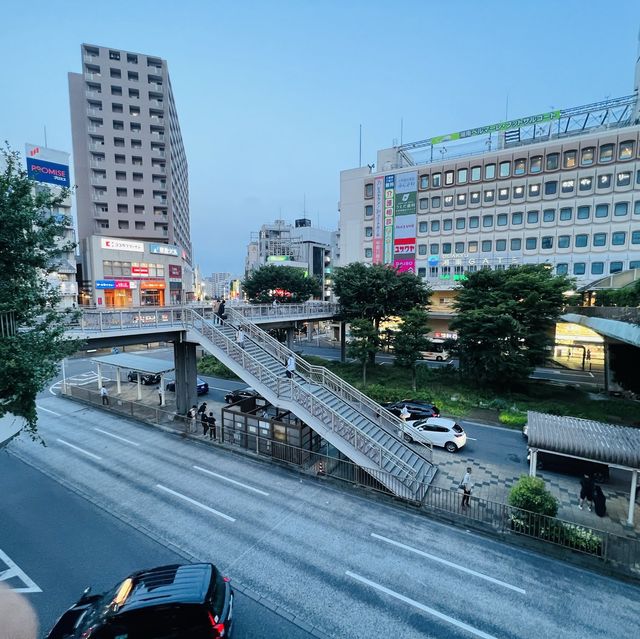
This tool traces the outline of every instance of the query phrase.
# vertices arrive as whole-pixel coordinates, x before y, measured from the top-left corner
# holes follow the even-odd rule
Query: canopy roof
[[[565,416],[559,416],[528,411],[528,443],[531,448],[592,460],[633,470],[640,469],[640,429]]]
[[[126,353],[108,355],[92,358],[92,361],[121,368],[128,369],[145,373],[158,374],[169,372],[174,370],[174,365],[171,361],[147,357],[145,356]]]

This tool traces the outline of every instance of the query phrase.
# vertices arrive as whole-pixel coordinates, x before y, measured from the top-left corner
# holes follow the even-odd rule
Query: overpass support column
[[[286,328],[286,341],[287,347],[291,350],[293,350],[294,346],[294,327],[292,326]]]
[[[185,415],[191,406],[197,402],[197,394],[196,390],[197,382],[196,355],[196,344],[181,340],[174,342],[174,354],[176,389],[176,409],[178,414]]]
[[[530,452],[530,461],[529,476],[534,477],[536,476],[537,464],[537,449],[532,449]]]

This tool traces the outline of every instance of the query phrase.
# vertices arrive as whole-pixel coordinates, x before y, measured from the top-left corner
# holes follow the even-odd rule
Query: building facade
[[[96,235],[178,246],[188,262],[192,264],[192,248],[190,234],[188,168],[166,61],[157,57],[86,44],[81,45],[82,73],[69,73],[69,84],[79,240]]]

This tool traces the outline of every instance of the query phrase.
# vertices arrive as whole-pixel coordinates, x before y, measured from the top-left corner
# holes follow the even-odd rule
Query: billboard
[[[413,171],[395,175],[395,191],[393,233],[393,265],[401,272],[415,272],[416,235],[417,197],[417,171]]]
[[[177,257],[180,255],[180,249],[176,246],[163,244],[151,243],[149,246],[149,252],[153,254],[157,254],[166,255]]]
[[[140,242],[110,238],[103,238],[101,240],[101,248],[105,249],[138,252],[144,252],[144,244]]]
[[[65,152],[30,144],[25,144],[25,153],[28,178],[36,181],[55,185],[61,187],[71,187],[69,171],[69,154]]]
[[[390,265],[393,261],[393,231],[394,209],[394,197],[395,175],[389,175],[384,177],[384,211],[383,224],[384,228],[383,241],[383,262]]]
[[[384,232],[383,219],[384,191],[384,177],[377,177],[374,182],[374,228],[373,251],[373,263],[378,264],[383,262],[383,236]]]

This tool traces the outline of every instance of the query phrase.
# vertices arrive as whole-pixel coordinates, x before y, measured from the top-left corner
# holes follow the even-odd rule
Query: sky
[[[406,142],[519,117],[631,94],[640,23],[640,1],[573,0],[525,2],[489,0],[386,0],[266,1],[220,2],[213,0],[135,0],[92,3],[63,0],[56,2],[4,0],[0,30],[0,57],[5,61],[0,72],[0,138],[22,153],[25,143],[44,144],[44,126],[49,147],[72,152],[67,73],[81,71],[80,46],[83,42],[162,57],[167,60],[189,166],[190,211],[194,259],[205,275],[223,270],[242,275],[247,243],[262,224],[305,216],[322,228],[337,229],[340,171],[358,166],[360,124],[362,128],[362,165],[375,163],[377,150],[390,147],[401,138]]]

